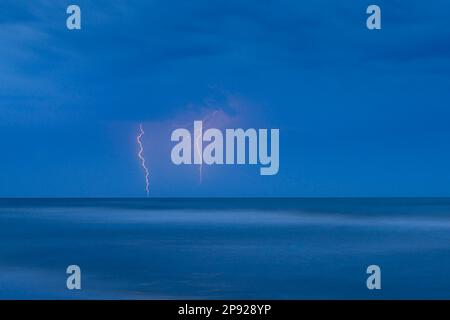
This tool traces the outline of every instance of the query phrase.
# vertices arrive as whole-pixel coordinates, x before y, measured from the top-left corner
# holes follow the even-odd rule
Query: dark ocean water
[[[379,199],[100,199],[0,199],[0,298],[17,299],[27,298],[152,299],[202,298],[217,299],[263,299],[426,298],[450,298],[450,199]],[[82,291],[70,291],[66,289],[66,267],[72,264],[80,265],[82,272]],[[382,291],[369,291],[366,287],[366,267],[372,264],[380,265],[382,273]]]

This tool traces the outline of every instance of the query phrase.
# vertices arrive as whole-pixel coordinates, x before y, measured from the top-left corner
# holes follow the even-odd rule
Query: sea
[[[0,199],[0,299],[450,299],[450,198],[179,198],[115,199]],[[72,265],[79,266],[81,290],[69,290],[67,286],[67,268]],[[380,266],[380,289],[369,290],[367,286],[367,268],[372,265]]]

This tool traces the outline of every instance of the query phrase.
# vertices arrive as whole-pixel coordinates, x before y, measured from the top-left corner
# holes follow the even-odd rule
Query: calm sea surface
[[[223,199],[0,199],[0,298],[7,299],[77,298],[98,299],[182,299],[186,298],[233,299],[262,299],[425,298],[450,298],[450,199]],[[373,292],[366,289],[366,267],[372,264],[378,264],[382,270],[382,291]],[[66,267],[73,264],[80,265],[82,272],[82,291],[70,291],[66,289]]]

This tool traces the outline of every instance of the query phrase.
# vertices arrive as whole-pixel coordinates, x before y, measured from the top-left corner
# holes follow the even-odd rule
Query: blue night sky
[[[136,136],[141,122],[145,130],[144,140],[145,154],[151,175],[150,188],[152,196],[450,196],[450,25],[448,0],[422,1],[337,1],[327,0],[303,1],[209,0],[195,1],[100,1],[2,0],[0,4],[0,197],[145,197],[144,176],[137,157]],[[205,118],[215,112],[208,125],[219,128],[280,128],[280,172],[274,176],[259,176],[259,166],[203,166],[203,177],[200,183],[198,166],[175,166],[170,159],[170,133],[175,127],[192,127],[193,120]],[[74,2],[82,9],[82,30],[69,31],[66,27],[66,7]],[[382,8],[382,31],[366,29],[366,7],[376,3]]]

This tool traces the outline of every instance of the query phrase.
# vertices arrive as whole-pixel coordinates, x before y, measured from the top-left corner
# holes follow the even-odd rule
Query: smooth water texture
[[[433,199],[143,199],[0,199],[0,299],[79,299],[198,299],[309,299],[450,298],[450,199]],[[369,291],[366,287],[366,267],[372,264],[380,265],[382,273],[382,291]],[[82,291],[71,291],[66,288],[66,267],[72,264],[80,265],[82,273]]]

